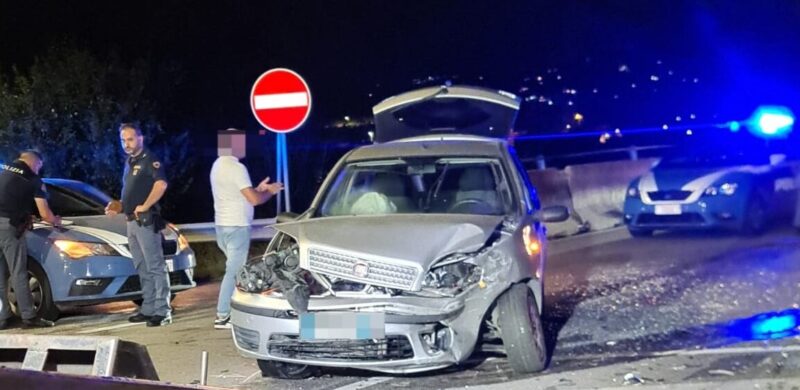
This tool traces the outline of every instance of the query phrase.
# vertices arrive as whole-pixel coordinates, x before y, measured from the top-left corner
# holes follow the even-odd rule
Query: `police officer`
[[[140,278],[143,300],[139,313],[129,317],[129,321],[135,323],[146,322],[148,326],[160,326],[172,323],[171,308],[169,303],[170,293],[170,286],[166,263],[163,254],[161,230],[164,226],[158,203],[167,189],[167,182],[164,167],[155,155],[144,147],[144,138],[140,129],[132,123],[123,123],[119,128],[121,145],[125,152],[129,156],[125,164],[121,202],[121,209],[112,201],[106,208],[106,215],[113,216],[121,211],[127,218],[127,234],[134,264]]]
[[[61,218],[54,215],[47,202],[45,188],[38,174],[43,164],[43,157],[37,151],[29,150],[21,153],[17,160],[0,166],[0,329],[4,329],[11,314],[7,298],[6,274],[10,272],[10,282],[14,289],[18,307],[24,328],[55,326],[53,322],[37,317],[30,288],[28,283],[27,250],[25,234],[31,228],[33,207],[35,204],[43,220],[55,226],[60,226]]]

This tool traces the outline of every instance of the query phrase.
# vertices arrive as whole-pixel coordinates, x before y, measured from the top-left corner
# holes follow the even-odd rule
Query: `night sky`
[[[313,143],[331,121],[369,116],[371,106],[386,97],[420,86],[448,81],[499,88],[518,94],[525,99],[517,128],[529,135],[676,125],[676,117],[706,123],[745,118],[759,103],[787,104],[799,112],[800,2],[791,0],[643,1],[246,1],[209,2],[187,1],[0,1],[0,72],[8,76],[13,66],[23,71],[51,45],[66,41],[88,51],[101,60],[115,54],[131,61],[143,59],[154,69],[170,69],[177,99],[161,102],[153,91],[153,99],[160,108],[159,119],[169,131],[191,130],[200,145],[209,145],[217,128],[238,127],[254,132],[259,129],[249,110],[249,93],[253,82],[262,72],[275,67],[288,67],[305,76],[313,92],[314,109],[306,127],[289,138]],[[546,152],[541,148],[520,146],[523,157]],[[586,120],[567,129],[574,112],[581,112]],[[570,150],[564,143],[552,147],[559,153]],[[594,138],[590,145],[602,147]]]

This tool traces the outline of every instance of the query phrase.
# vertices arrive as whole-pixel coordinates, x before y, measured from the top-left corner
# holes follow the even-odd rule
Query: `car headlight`
[[[639,192],[637,188],[635,187],[629,187],[627,191],[627,196],[630,197],[634,198],[639,196]]]
[[[71,259],[76,260],[91,256],[121,256],[114,248],[107,244],[101,243],[94,243],[66,240],[55,240],[54,245],[59,248],[60,252]]]
[[[734,195],[738,187],[738,183],[723,183],[719,188],[719,192],[725,195],[729,196]]]
[[[447,260],[443,261],[448,264],[434,268],[428,272],[422,284],[423,289],[429,289],[438,290],[443,293],[454,294],[459,292],[474,284],[478,283],[481,279],[483,271],[481,267],[466,261],[469,257],[461,255],[461,262],[458,257],[453,259],[454,263]]]
[[[704,191],[704,195],[709,196],[715,196],[719,194],[725,195],[727,196],[731,196],[735,194],[738,188],[738,183],[723,183],[722,185],[709,187]]]

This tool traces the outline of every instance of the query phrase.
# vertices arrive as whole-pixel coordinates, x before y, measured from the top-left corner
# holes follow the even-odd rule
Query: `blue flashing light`
[[[749,122],[750,131],[757,136],[767,138],[775,138],[787,136],[792,130],[795,120],[793,113],[787,107],[773,106],[762,106],[755,111]]]
[[[731,121],[728,126],[731,132],[738,132],[741,128],[741,123],[737,121]]]
[[[753,334],[758,335],[780,334],[794,330],[798,325],[798,318],[793,314],[779,314],[772,316],[768,316],[765,318],[758,318],[753,322],[751,327]]]
[[[791,309],[780,312],[772,312],[764,313],[748,318],[736,320],[729,323],[724,327],[728,336],[747,341],[754,340],[767,340],[778,339],[800,335],[800,309]]]

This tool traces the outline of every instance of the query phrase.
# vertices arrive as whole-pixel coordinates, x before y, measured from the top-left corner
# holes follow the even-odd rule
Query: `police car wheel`
[[[57,320],[60,315],[60,311],[53,301],[52,292],[49,281],[44,271],[37,261],[29,258],[28,261],[29,289],[30,288],[37,317],[52,321]],[[8,287],[9,285],[7,298],[11,309],[17,316],[21,316],[17,304],[16,295],[9,280]]]
[[[766,203],[761,196],[755,195],[748,203],[746,210],[745,218],[741,229],[742,233],[752,235],[757,235],[762,233],[766,230],[768,217]]]

